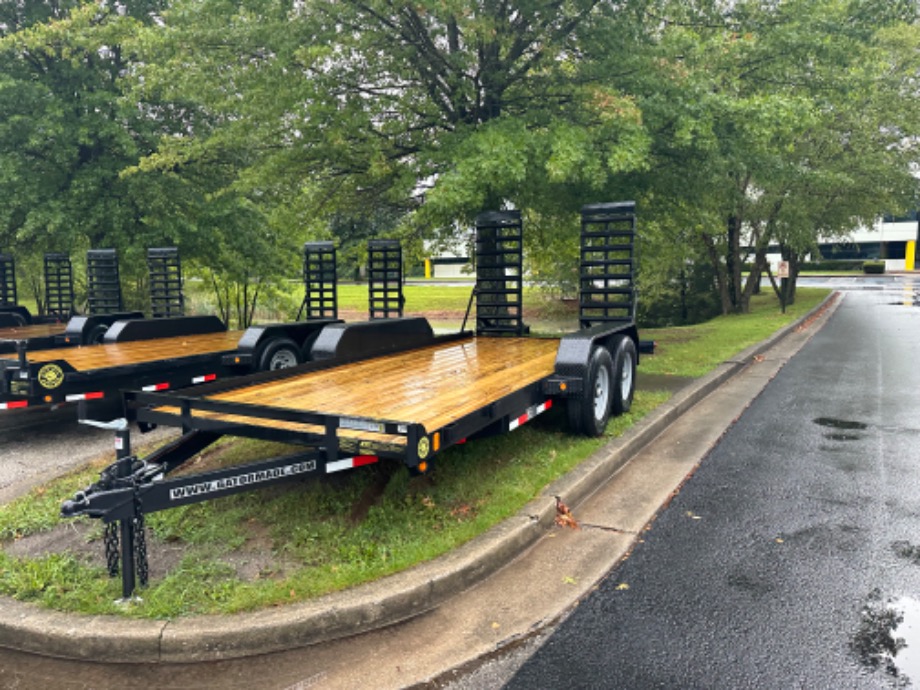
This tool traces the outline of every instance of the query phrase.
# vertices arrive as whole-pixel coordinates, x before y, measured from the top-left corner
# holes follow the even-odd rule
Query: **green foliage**
[[[651,315],[689,289],[688,313],[707,313],[716,292],[722,311],[744,311],[760,277],[766,246],[779,244],[791,259],[875,216],[915,206],[918,117],[916,82],[920,59],[916,3],[881,0],[739,0],[636,0],[625,3],[529,0],[488,6],[468,1],[404,3],[271,0],[151,0],[123,6],[73,3],[6,3],[0,14],[0,246],[29,254],[112,246],[122,251],[130,303],[144,302],[143,248],[177,244],[189,268],[216,285],[215,303],[225,316],[245,326],[260,299],[297,273],[302,242],[323,237],[339,239],[343,272],[354,270],[367,235],[399,237],[416,259],[423,239],[458,239],[481,210],[520,208],[527,222],[528,268],[535,279],[567,295],[572,289],[578,209],[587,202],[637,200],[644,259],[641,278]],[[739,269],[744,261],[754,266],[746,283]],[[707,261],[712,279],[696,266]]]
[[[863,272],[867,274],[880,274],[885,273],[886,265],[884,261],[867,261],[862,264]]]

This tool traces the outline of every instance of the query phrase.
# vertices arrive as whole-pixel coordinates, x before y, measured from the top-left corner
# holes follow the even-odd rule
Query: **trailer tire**
[[[268,342],[264,348],[259,359],[259,371],[270,371],[293,367],[301,363],[300,349],[294,341],[288,338],[277,338]]]
[[[91,329],[86,339],[86,344],[103,344],[105,335],[108,330],[108,325],[100,324]]]
[[[301,362],[307,362],[312,361],[312,348],[320,334],[321,329],[315,331],[308,336],[301,347]]]
[[[592,352],[587,367],[584,390],[581,396],[567,399],[567,410],[570,426],[574,432],[595,437],[603,434],[610,416],[614,384],[614,376],[613,361],[608,350],[603,347],[597,347]]]
[[[614,342],[611,349],[613,362],[613,386],[611,406],[611,415],[616,416],[629,412],[634,397],[636,381],[637,353],[634,341],[626,336],[619,336]]]

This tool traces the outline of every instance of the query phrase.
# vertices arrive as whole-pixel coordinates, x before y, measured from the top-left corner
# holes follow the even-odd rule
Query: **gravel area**
[[[5,503],[54,477],[98,458],[108,456],[114,461],[114,435],[112,431],[95,428],[78,423],[75,407],[68,407],[54,411],[39,409],[24,413],[16,412],[0,419],[0,503]],[[148,434],[132,433],[132,442],[135,446],[169,438],[178,433],[175,429],[158,429]]]

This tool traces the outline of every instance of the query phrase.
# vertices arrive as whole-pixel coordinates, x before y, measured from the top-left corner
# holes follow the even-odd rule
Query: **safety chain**
[[[115,577],[119,572],[119,546],[118,523],[112,522],[105,525],[104,534],[104,542],[107,570],[110,577]]]
[[[136,570],[139,583],[142,587],[148,585],[149,573],[145,532],[145,521],[142,513],[138,513],[133,522],[135,537],[134,541]]]

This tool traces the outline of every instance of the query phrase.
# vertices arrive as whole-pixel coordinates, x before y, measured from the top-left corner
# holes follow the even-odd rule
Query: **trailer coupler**
[[[144,587],[148,581],[148,565],[143,513],[138,489],[143,483],[152,480],[151,467],[130,453],[130,440],[127,422],[123,419],[107,424],[82,420],[92,425],[116,430],[116,461],[100,473],[99,480],[74,495],[73,499],[64,502],[60,511],[63,517],[74,517],[80,515],[103,519],[106,523],[104,539],[107,569],[110,576],[115,577],[119,571],[119,550],[122,567],[122,602],[130,599],[138,582]]]

